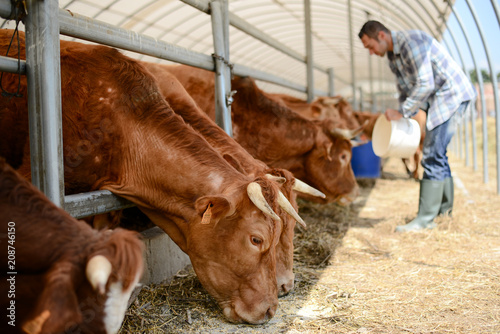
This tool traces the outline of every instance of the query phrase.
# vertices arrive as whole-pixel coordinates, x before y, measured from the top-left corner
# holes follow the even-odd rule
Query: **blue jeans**
[[[426,128],[426,133],[423,145],[423,153],[421,163],[424,170],[423,179],[442,181],[452,176],[448,161],[447,152],[447,147],[456,130],[456,124],[457,120],[465,111],[470,101],[465,101],[459,106],[457,110],[449,120],[429,131]]]

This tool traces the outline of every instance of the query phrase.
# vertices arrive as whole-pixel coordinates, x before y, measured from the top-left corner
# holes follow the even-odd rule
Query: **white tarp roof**
[[[333,68],[335,75],[334,85],[337,92],[349,95],[352,80],[351,65],[350,37],[352,33],[354,46],[354,73],[356,82],[368,94],[370,73],[375,83],[373,86],[376,91],[394,91],[394,81],[384,58],[370,57],[357,36],[360,28],[367,19],[375,19],[384,23],[390,30],[413,29],[420,29],[430,33],[440,40],[445,29],[444,24],[451,11],[450,7],[455,1],[431,0],[351,0],[352,16],[352,32],[349,27],[349,0],[310,0],[312,26],[314,61],[323,68]],[[61,8],[165,41],[191,50],[209,55],[214,52],[210,16],[179,0],[60,0],[59,4]],[[306,52],[304,0],[228,0],[229,11],[286,46],[305,57]],[[283,53],[235,28],[230,26],[230,61],[236,63],[280,76],[303,85],[307,82],[305,65],[297,60]],[[328,77],[320,71],[314,70],[314,88],[328,92]],[[151,58],[126,53],[131,56],[153,61]],[[268,90],[279,91],[275,86],[268,84]],[[12,22],[8,22],[4,27],[13,27]]]

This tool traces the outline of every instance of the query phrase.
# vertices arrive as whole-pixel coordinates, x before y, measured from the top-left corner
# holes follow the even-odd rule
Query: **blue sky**
[[[491,60],[496,73],[500,72],[500,25],[497,19],[491,0],[469,0],[475,10],[477,16],[483,33],[485,37]],[[454,7],[462,22],[466,30],[474,52],[474,56],[478,64],[479,68],[489,70],[487,59],[482,40],[473,17],[465,0],[456,0]],[[444,37],[454,58],[461,64],[460,57],[452,38],[449,32],[453,32],[455,39],[459,45],[466,69],[474,69],[474,63],[465,38],[454,14],[449,15],[448,24],[449,31],[445,31]],[[498,0],[494,0],[500,9]]]

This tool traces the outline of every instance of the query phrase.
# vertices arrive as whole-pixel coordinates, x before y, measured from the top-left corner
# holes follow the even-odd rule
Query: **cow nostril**
[[[274,315],[275,313],[275,309],[274,311],[273,307],[271,307],[267,310],[266,315],[266,320],[267,320],[271,319]]]

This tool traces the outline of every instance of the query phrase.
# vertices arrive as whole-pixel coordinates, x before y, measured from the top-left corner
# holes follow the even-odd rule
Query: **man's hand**
[[[388,121],[397,120],[401,119],[403,116],[404,115],[400,114],[398,110],[388,108],[385,112],[385,116]]]

